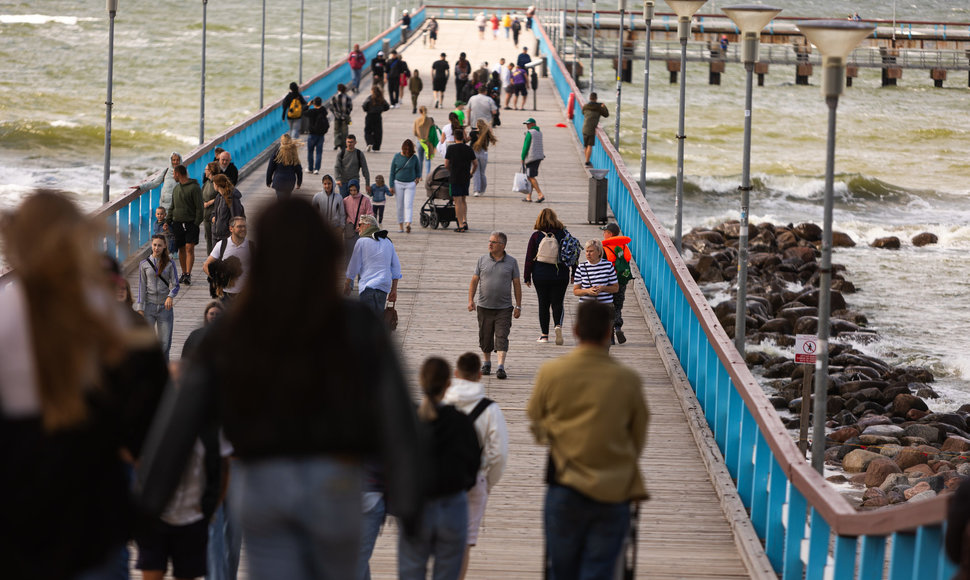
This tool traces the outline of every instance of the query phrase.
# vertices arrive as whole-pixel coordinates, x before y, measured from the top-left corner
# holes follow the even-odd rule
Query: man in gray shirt
[[[508,341],[512,318],[520,318],[522,297],[519,267],[516,260],[505,252],[507,237],[503,232],[492,232],[489,237],[489,252],[479,258],[470,284],[468,296],[468,311],[477,311],[479,330],[479,339],[484,358],[482,374],[488,376],[491,372],[491,353],[495,350],[498,354],[498,369],[495,376],[499,379],[506,379],[507,375],[504,365],[508,349]],[[514,290],[514,305],[511,294]]]
[[[484,119],[490,126],[492,123],[493,116],[498,110],[494,100],[487,96],[487,89],[485,85],[481,84],[478,89],[478,94],[474,96],[469,100],[468,105],[470,121],[469,126],[474,130],[477,126],[477,120]]]
[[[371,191],[369,172],[365,156],[361,151],[356,149],[356,136],[351,134],[346,137],[346,148],[336,155],[334,170],[335,181],[342,197],[346,198],[349,194],[348,184],[351,179],[359,179],[360,174],[363,174],[365,191],[369,195]]]

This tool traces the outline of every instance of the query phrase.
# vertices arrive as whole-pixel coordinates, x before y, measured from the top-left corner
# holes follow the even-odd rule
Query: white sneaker
[[[475,197],[480,197],[482,195],[481,192],[476,192],[472,195]]]
[[[555,326],[555,345],[563,345],[564,343],[562,330],[561,326]]]

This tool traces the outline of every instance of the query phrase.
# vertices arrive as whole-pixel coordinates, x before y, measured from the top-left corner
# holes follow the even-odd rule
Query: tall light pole
[[[299,51],[299,58],[298,81],[302,85],[303,57],[303,48],[304,26],[304,0],[301,0],[300,19],[300,28]]]
[[[199,130],[199,144],[204,144],[204,126],[205,104],[205,85],[206,63],[206,49],[207,17],[207,0],[202,0],[203,6],[202,52],[201,57],[201,84],[200,107]]]
[[[649,65],[651,50],[651,28],[655,7],[655,0],[644,0],[644,14],[646,33],[646,39],[644,73],[643,105],[642,110],[641,143],[640,170],[639,186],[642,194],[646,192],[646,181],[645,177],[646,169],[648,122],[649,80]]]
[[[620,0],[619,4],[620,12],[620,21],[618,31],[617,65],[616,88],[616,95],[614,139],[614,146],[619,152],[620,142],[620,121],[621,99],[623,68],[623,33],[625,18],[626,0]]]
[[[573,56],[571,66],[571,71],[574,81],[578,83],[576,79],[576,65],[578,60],[577,41],[578,10],[579,0],[575,0],[574,5],[574,15],[572,29],[572,49]]]
[[[822,93],[829,111],[826,156],[826,168],[824,198],[824,218],[821,254],[818,309],[818,330],[814,384],[815,389],[812,452],[812,465],[819,473],[823,473],[824,465],[828,372],[828,348],[831,280],[832,228],[836,122],[838,99],[844,89],[847,57],[856,46],[873,32],[875,25],[843,20],[818,20],[797,23],[797,28],[822,53]]]
[[[347,37],[348,45],[347,51],[348,55],[352,48],[352,44],[353,40],[352,35],[353,9],[353,0],[349,0],[348,13],[348,33]]]
[[[595,51],[595,35],[597,11],[596,6],[596,0],[592,0],[591,24],[590,29],[590,46],[589,85],[589,89],[587,96],[595,91],[594,86],[595,82],[594,75]]]
[[[261,49],[260,72],[260,87],[259,106],[261,110],[264,105],[264,81],[265,59],[265,40],[266,18],[266,0],[262,0],[262,14],[261,37]]]
[[[722,8],[741,31],[742,39],[742,60],[746,72],[743,151],[742,161],[741,207],[738,265],[738,285],[735,328],[735,344],[738,351],[743,355],[745,351],[747,265],[748,253],[748,214],[750,190],[750,166],[752,103],[754,64],[758,59],[760,35],[764,27],[782,10],[777,8],[757,5],[741,5]]]
[[[106,106],[105,136],[103,182],[102,203],[108,203],[110,192],[110,162],[112,101],[113,77],[113,62],[114,28],[116,14],[119,2],[118,0],[106,0],[106,6],[109,16],[109,41],[108,62]]]
[[[693,16],[707,0],[665,0],[678,17],[678,32],[681,45],[680,88],[679,107],[678,146],[676,190],[675,207],[676,213],[675,236],[674,243],[679,254],[682,249],[682,221],[684,148],[686,139],[685,130],[686,74],[686,49],[691,30],[691,21]]]
[[[328,0],[328,7],[327,30],[327,68],[329,68],[331,63],[331,33],[332,29],[331,27],[332,5],[332,0]]]

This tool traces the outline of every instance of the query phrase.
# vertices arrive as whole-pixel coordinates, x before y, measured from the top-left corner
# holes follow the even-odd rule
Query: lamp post
[[[106,106],[105,137],[102,203],[108,203],[110,192],[109,180],[110,176],[111,119],[112,113],[113,65],[114,26],[117,9],[119,4],[118,0],[106,0],[106,8],[109,14],[109,41],[108,62]]]
[[[353,39],[352,36],[353,7],[353,0],[350,0],[348,8],[348,35],[347,39],[348,43],[347,51],[348,55],[352,48]]]
[[[642,116],[641,139],[640,174],[639,185],[641,192],[645,194],[646,183],[645,181],[648,127],[649,73],[649,63],[651,51],[651,26],[655,8],[655,0],[644,0],[644,14],[646,33],[645,62],[644,65],[644,82]]]
[[[620,0],[620,21],[618,31],[617,65],[616,86],[616,104],[615,109],[614,146],[619,152],[620,142],[620,122],[621,100],[623,65],[623,32],[625,20],[626,0]]]
[[[591,24],[590,29],[590,46],[589,85],[589,91],[587,96],[595,91],[594,87],[595,81],[594,74],[595,52],[595,34],[597,14],[596,4],[596,0],[592,0]]]
[[[332,29],[331,26],[332,4],[332,0],[328,0],[328,7],[327,30],[327,66],[329,69],[331,62],[331,33]]]
[[[759,57],[758,51],[761,31],[782,9],[757,5],[741,5],[722,8],[741,31],[742,39],[742,61],[746,71],[744,129],[742,165],[741,206],[738,264],[738,286],[735,327],[735,344],[738,351],[743,355],[745,351],[746,296],[748,246],[748,214],[750,190],[750,164],[752,101],[754,66]]]
[[[675,207],[676,213],[675,236],[674,243],[679,254],[682,249],[682,212],[683,190],[683,176],[685,129],[686,70],[686,54],[687,42],[690,35],[692,17],[707,0],[665,0],[678,17],[678,32],[681,45],[680,88],[679,104],[678,147],[676,188]]]
[[[200,106],[199,129],[199,144],[204,144],[204,125],[205,103],[205,87],[206,59],[207,5],[207,0],[202,0],[203,6],[202,52],[201,57],[201,85]]]
[[[298,82],[302,84],[303,56],[304,19],[304,4],[305,0],[301,0],[300,21],[299,55]]]
[[[262,0],[262,14],[261,37],[261,49],[260,72],[260,87],[259,106],[261,110],[264,105],[264,81],[265,59],[265,39],[266,17],[266,0]]]
[[[820,473],[824,472],[825,426],[827,401],[826,392],[828,384],[828,351],[831,273],[833,194],[836,124],[836,113],[839,97],[844,88],[847,57],[856,46],[873,32],[875,25],[843,20],[818,20],[797,23],[797,29],[822,53],[822,91],[828,110],[828,123],[824,201],[823,229],[819,283],[817,355],[814,382],[815,391],[812,451],[812,465]]]
[[[574,80],[578,86],[578,81],[576,78],[576,65],[578,60],[577,43],[578,8],[579,0],[575,0],[574,5],[574,15],[572,27],[572,52],[571,73]]]

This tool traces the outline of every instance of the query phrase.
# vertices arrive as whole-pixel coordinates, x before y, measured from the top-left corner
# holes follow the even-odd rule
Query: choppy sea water
[[[938,376],[939,408],[953,408],[970,400],[970,323],[965,256],[970,247],[970,173],[968,161],[970,93],[964,73],[952,73],[944,89],[934,89],[926,71],[905,71],[899,87],[880,88],[879,72],[864,69],[839,104],[835,228],[853,235],[859,246],[837,250],[834,260],[845,265],[860,291],[848,297],[851,307],[865,313],[884,340],[861,348],[894,361],[930,366]],[[103,2],[62,0],[34,2],[0,2],[0,208],[14,206],[32,186],[70,189],[88,209],[100,205],[107,62],[108,21]],[[198,143],[202,3],[182,0],[161,4],[144,0],[123,0],[116,21],[111,190],[117,194],[165,165],[171,151],[188,152]],[[821,221],[826,111],[817,86],[795,86],[793,69],[773,65],[764,85],[754,91],[751,220],[779,223]],[[708,86],[706,65],[688,65],[685,230],[738,218],[743,110],[743,79],[741,66],[729,64],[719,87]],[[210,138],[248,116],[259,107],[261,0],[243,0],[231,3],[209,2],[207,31],[206,134]],[[660,219],[672,230],[678,87],[669,83],[662,62],[652,63],[647,164],[648,200]],[[899,20],[970,21],[970,1],[927,0],[921,3],[868,0],[846,3],[833,0],[772,0],[788,16],[843,18],[855,10],[864,18],[892,18],[894,5]],[[299,2],[267,0],[265,102],[274,101],[299,74]],[[369,10],[371,35],[377,34],[379,13],[395,3],[359,0],[332,0],[331,59],[342,57],[348,47],[348,14],[352,14],[353,41],[365,41]],[[634,67],[634,83],[623,87],[620,148],[629,167],[638,172],[643,85],[641,59]],[[306,3],[303,80],[325,68],[328,31],[326,2]],[[599,98],[613,109],[615,78],[608,62],[596,63]],[[905,241],[899,252],[871,249],[868,241],[893,234]],[[938,245],[914,249],[907,240],[921,231],[931,231],[941,238]],[[715,0],[701,10],[710,13],[735,2]],[[603,123],[612,132],[612,117]],[[462,0],[450,4],[478,4]]]

